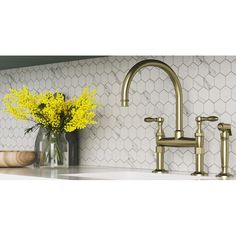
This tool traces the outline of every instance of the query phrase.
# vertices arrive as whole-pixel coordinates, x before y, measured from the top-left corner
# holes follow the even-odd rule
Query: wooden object
[[[0,167],[24,167],[33,164],[36,158],[35,152],[33,151],[0,151]]]

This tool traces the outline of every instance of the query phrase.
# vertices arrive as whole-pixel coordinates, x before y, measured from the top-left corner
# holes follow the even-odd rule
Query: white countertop
[[[155,174],[151,172],[151,170],[140,169],[122,168],[98,167],[79,166],[77,167],[71,167],[67,169],[34,168],[33,167],[19,168],[0,168],[0,179],[30,179],[36,179],[40,180],[47,179],[77,180],[92,180],[90,179],[98,180],[96,179],[105,180],[219,180],[222,178],[216,178],[215,175],[211,175],[204,177],[200,176],[191,176],[190,173],[176,172],[170,172],[167,174]],[[235,178],[229,178],[234,180]]]

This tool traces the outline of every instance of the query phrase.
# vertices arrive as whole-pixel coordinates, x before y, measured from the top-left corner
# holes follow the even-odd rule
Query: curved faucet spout
[[[129,90],[131,82],[134,77],[139,70],[145,67],[150,66],[161,68],[163,70],[168,74],[174,86],[176,99],[176,125],[175,138],[179,139],[179,138],[183,137],[183,101],[182,88],[179,80],[176,74],[168,65],[161,61],[157,60],[150,59],[148,60],[144,60],[139,62],[132,67],[127,74],[125,78],[122,86],[121,97],[121,106],[127,107],[129,104]]]

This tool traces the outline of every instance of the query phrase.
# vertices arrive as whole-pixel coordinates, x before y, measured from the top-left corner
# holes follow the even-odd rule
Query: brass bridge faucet
[[[164,119],[161,117],[157,118],[153,118],[149,117],[144,119],[145,122],[157,122],[158,128],[156,134],[156,169],[152,172],[159,173],[166,173],[167,171],[164,167],[164,155],[165,147],[194,147],[196,156],[196,167],[195,172],[191,175],[208,175],[204,170],[204,134],[202,128],[202,123],[205,121],[216,121],[219,119],[215,116],[205,117],[200,117],[200,116],[196,118],[197,125],[197,129],[195,133],[195,138],[184,137],[183,124],[183,101],[182,88],[179,80],[176,74],[168,65],[161,61],[157,60],[150,59],[141,61],[133,66],[129,71],[126,76],[123,82],[121,94],[121,106],[128,107],[129,103],[129,90],[132,80],[138,71],[145,67],[151,66],[160,68],[165,71],[168,75],[173,84],[175,90],[176,102],[176,129],[173,137],[165,137],[163,126]]]

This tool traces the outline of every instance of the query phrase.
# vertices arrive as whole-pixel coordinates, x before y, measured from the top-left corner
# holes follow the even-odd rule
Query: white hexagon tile
[[[84,165],[122,167],[155,169],[155,134],[156,124],[144,123],[143,119],[147,116],[163,116],[165,120],[164,125],[166,136],[172,136],[175,128],[175,99],[173,86],[165,73],[157,68],[145,68],[136,75],[130,88],[130,105],[127,109],[120,107],[120,93],[122,82],[128,70],[136,63],[144,59],[151,58],[162,60],[172,67],[177,74],[183,87],[184,103],[184,130],[186,136],[193,136],[196,128],[195,117],[199,115],[219,115],[219,121],[231,123],[233,135],[230,139],[230,162],[231,168],[236,170],[236,57],[192,56],[141,56],[112,56],[85,60],[6,70],[0,71],[0,100],[7,93],[9,88],[20,88],[24,85],[37,91],[54,90],[58,89],[68,96],[80,95],[83,87],[87,85],[92,89],[97,88],[97,101],[104,104],[97,109],[97,118],[98,124],[80,132],[80,163]],[[29,124],[17,121],[4,112],[0,112],[0,124],[1,130],[0,149],[34,149],[34,141],[36,134],[24,135],[24,130]],[[205,168],[212,173],[218,173],[220,169],[220,135],[216,123],[206,123],[205,127],[206,143]],[[194,152],[192,148],[166,148],[165,159],[166,166],[169,170],[182,171],[194,171]],[[1,103],[0,109],[3,110],[3,104]]]

